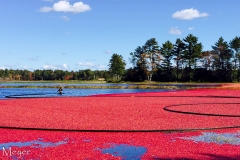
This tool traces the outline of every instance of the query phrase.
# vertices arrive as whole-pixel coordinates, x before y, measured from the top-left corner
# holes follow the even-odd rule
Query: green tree
[[[238,62],[238,73],[239,76],[240,75],[240,53],[239,51],[236,55],[236,58]],[[240,77],[238,76],[238,78],[237,80],[240,81]]]
[[[34,70],[33,73],[33,79],[36,80],[42,80],[42,71],[38,69],[36,70]]]
[[[160,50],[161,52],[161,54],[163,57],[162,67],[165,73],[165,77],[168,78],[169,81],[171,78],[172,72],[171,74],[172,61],[171,61],[173,56],[173,52],[174,46],[170,41],[166,41],[163,45],[162,43],[162,46]]]
[[[104,71],[103,76],[104,79],[108,81],[111,77],[110,73],[108,72],[110,71]]]
[[[109,72],[110,72],[113,79],[114,80],[120,81],[123,75],[124,75],[125,69],[125,65],[126,65],[125,61],[124,61],[122,56],[115,53],[114,53],[111,58],[109,62]]]
[[[174,45],[174,49],[173,53],[174,55],[174,59],[176,62],[176,78],[178,82],[179,79],[179,73],[180,63],[183,59],[183,51],[185,50],[185,46],[184,42],[180,39],[178,38],[175,43]]]
[[[0,77],[2,80],[5,76],[4,73],[4,70],[2,69],[0,69]]]
[[[236,36],[233,40],[231,40],[229,44],[230,44],[230,47],[234,52],[233,58],[234,66],[235,71],[237,67],[237,56],[236,56],[240,51],[240,38]]]
[[[229,68],[230,70],[230,60],[232,56],[232,53],[227,42],[221,37],[220,37],[217,42],[216,42],[214,46],[212,46],[213,50],[213,52],[214,52],[216,56],[215,57],[215,63],[214,63],[218,69],[227,69]]]
[[[89,70],[91,69],[88,69],[84,70],[84,71],[86,78],[85,79],[89,80],[93,80],[94,79],[94,75],[93,71]]]
[[[64,71],[62,70],[56,69],[58,70],[54,70],[54,76],[56,80],[63,80],[65,75]]]
[[[42,71],[43,80],[52,80],[52,75],[54,74],[53,70],[49,69],[45,70]]]
[[[86,80],[87,80],[87,75],[85,71],[83,71],[83,79]]]
[[[130,60],[133,65],[134,75],[135,78],[133,78],[137,81],[145,81],[143,80],[147,79],[147,62],[145,58],[145,55],[143,47],[138,46],[135,50],[135,52],[131,52],[130,55],[131,55],[131,59]]]
[[[73,80],[78,80],[79,78],[79,72],[74,72],[73,76]]]
[[[30,80],[30,71],[26,70],[23,70],[22,73],[22,80]]]
[[[214,58],[214,53],[211,51],[203,51],[200,56],[201,60],[200,61],[202,64],[202,68],[204,68],[206,70],[210,70],[212,66]],[[212,68],[213,70],[215,69],[213,68]]]
[[[193,77],[193,73],[191,68],[193,67],[195,69],[197,64],[197,60],[200,56],[203,47],[201,43],[198,43],[198,39],[197,37],[192,35],[193,34],[190,34],[185,38],[183,40],[185,43],[186,47],[184,53],[184,57],[187,62],[187,67],[188,65],[187,70],[188,74],[187,76],[190,81],[191,81]]]
[[[146,63],[147,69],[147,73],[148,81],[151,81],[152,79],[153,74],[157,71],[158,67],[160,64],[161,57],[160,52],[159,46],[158,43],[155,38],[152,38],[148,40],[147,41],[143,47],[143,50],[144,54],[142,54],[144,57]]]
[[[7,78],[10,76],[10,71],[7,69],[5,69],[4,72],[4,77]]]
[[[232,75],[232,65],[231,60],[233,52],[232,51],[229,46],[228,42],[226,41],[221,37],[220,37],[216,43],[212,46],[214,54],[214,66],[216,69],[215,73],[218,80],[218,81],[225,82],[232,82],[235,78],[234,72]]]
[[[238,77],[237,79],[238,75],[237,66],[238,59],[237,55],[239,54],[240,48],[240,38],[236,36],[237,37],[233,38],[233,40],[231,40],[229,44],[232,51],[233,60],[234,66],[233,64],[234,68],[233,66],[234,69],[232,71],[232,80],[234,81],[238,81]]]

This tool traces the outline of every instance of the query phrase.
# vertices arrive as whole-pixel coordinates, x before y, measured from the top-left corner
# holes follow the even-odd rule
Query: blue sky
[[[132,66],[129,61],[130,55],[138,46],[142,46],[149,38],[156,38],[160,46],[168,40],[175,44],[177,38],[184,38],[189,34],[197,36],[204,46],[204,50],[210,50],[212,45],[222,36],[228,42],[240,34],[240,0],[220,0],[216,1],[210,0],[152,0],[50,0],[0,0],[0,69],[26,69],[32,71],[36,69],[60,69],[74,71],[83,69],[100,70],[107,70],[110,59],[113,53],[122,55],[127,64],[126,69]]]

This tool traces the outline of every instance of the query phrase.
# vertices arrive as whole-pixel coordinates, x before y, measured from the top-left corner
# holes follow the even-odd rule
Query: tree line
[[[170,82],[174,81],[187,82],[195,81],[196,82],[231,82],[240,81],[240,37],[235,37],[229,42],[225,41],[222,36],[211,46],[212,50],[204,51],[202,43],[198,41],[198,37],[191,34],[182,39],[176,39],[175,43],[167,41],[160,46],[155,38],[148,39],[143,46],[138,46],[135,51],[130,53],[131,58],[132,68],[126,70],[125,80],[134,81],[142,81],[146,80],[150,81],[152,80],[157,81]]]
[[[126,63],[122,56],[116,53],[114,53],[109,61],[109,70],[97,70],[93,71],[89,69],[76,71],[50,70],[52,69],[44,70],[36,70],[32,71],[24,70],[0,70],[0,78],[10,80],[95,80],[99,79],[113,82],[126,81],[149,81],[172,82],[236,82],[240,81],[240,37],[237,36],[228,42],[221,37],[211,46],[212,50],[203,50],[203,46],[196,36],[189,34],[184,39],[177,38],[174,44],[173,42],[167,41],[160,46],[155,38],[148,39],[145,44],[137,47],[134,51],[130,53],[130,62],[132,63],[133,67],[125,69]]]
[[[0,70],[0,76],[2,80],[21,80],[25,81],[38,80],[100,80],[109,79],[110,75],[109,75],[108,71],[97,70],[93,71],[89,69],[76,71],[70,71],[70,72],[66,70],[53,70],[49,69],[45,70],[40,70],[38,69],[33,71],[23,70],[18,70],[6,69],[4,70]]]

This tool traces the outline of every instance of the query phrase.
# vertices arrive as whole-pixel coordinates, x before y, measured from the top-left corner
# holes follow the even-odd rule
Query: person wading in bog
[[[57,92],[60,94],[62,94],[62,89],[63,91],[62,87],[60,87]]]

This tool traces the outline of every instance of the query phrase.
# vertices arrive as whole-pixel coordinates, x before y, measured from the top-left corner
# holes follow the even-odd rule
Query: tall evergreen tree
[[[162,43],[162,46],[160,50],[161,52],[161,54],[163,57],[162,67],[165,73],[166,78],[169,80],[171,79],[172,72],[171,74],[172,61],[171,61],[173,56],[173,52],[174,46],[170,41],[166,41],[163,45]]]
[[[190,34],[185,38],[183,40],[185,43],[186,47],[184,53],[184,57],[187,62],[188,77],[191,82],[192,76],[193,78],[193,73],[191,68],[193,68],[195,69],[197,64],[197,60],[199,57],[202,51],[203,46],[202,45],[201,43],[198,43],[198,39],[197,37],[192,35],[193,34]]]
[[[202,64],[202,67],[207,70],[210,70],[212,66],[214,54],[212,51],[203,51],[200,56],[201,60],[200,60]],[[213,70],[215,69],[213,68],[212,68]]]
[[[109,62],[109,70],[112,76],[112,77],[114,81],[116,78],[117,81],[121,80],[122,77],[124,73],[125,69],[125,65],[126,65],[125,61],[124,61],[122,56],[115,53],[114,53],[111,58]]]
[[[143,47],[144,54],[143,55],[145,59],[147,67],[147,71],[148,81],[151,81],[152,79],[152,75],[153,77],[154,72],[156,72],[159,65],[161,59],[159,45],[158,47],[158,43],[155,38],[152,38],[148,40],[147,41]]]
[[[221,37],[220,37],[217,42],[216,42],[214,46],[212,46],[213,50],[213,51],[215,54],[216,55],[215,60],[216,61],[215,64],[217,68],[222,69],[230,69],[230,60],[232,56],[232,53],[227,42]]]
[[[240,51],[240,38],[236,36],[233,40],[231,40],[229,44],[230,44],[230,48],[234,51],[233,57],[234,67],[235,71],[237,68],[237,56],[236,56]]]
[[[176,62],[176,71],[177,69],[176,73],[177,81],[179,80],[179,73],[180,61],[183,60],[183,51],[185,50],[185,46],[184,42],[180,39],[178,38],[175,43],[174,45],[174,49],[173,53],[175,57],[174,59]]]
[[[143,47],[138,46],[135,50],[135,52],[131,52],[130,55],[131,55],[131,59],[130,60],[133,65],[135,72],[135,78],[136,76],[138,80],[136,81],[144,81],[147,77],[147,62],[145,58],[145,55]]]

